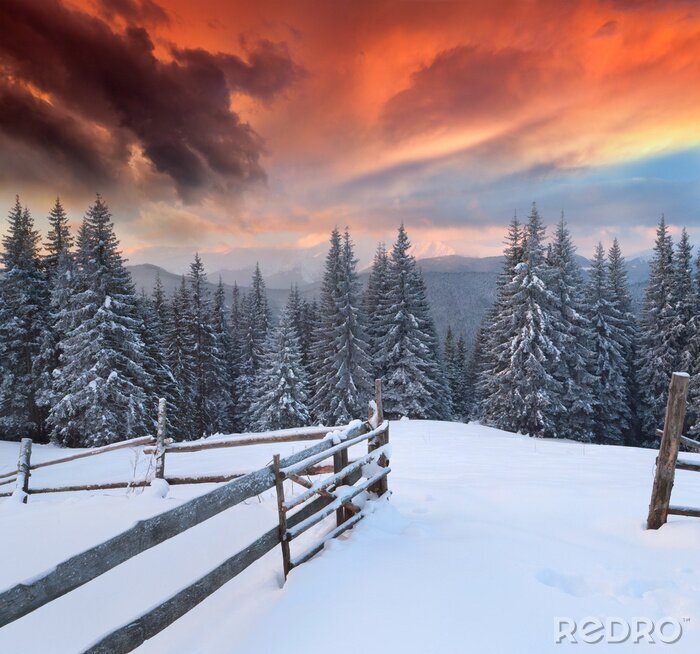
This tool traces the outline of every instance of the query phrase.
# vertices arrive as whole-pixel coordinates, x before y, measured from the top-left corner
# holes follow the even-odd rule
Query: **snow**
[[[165,498],[169,494],[170,486],[166,480],[162,479],[154,478],[151,482],[149,488],[149,493],[152,497],[161,498]]]
[[[331,646],[336,653],[397,654],[456,653],[541,654],[589,649],[554,641],[554,618],[675,617],[683,626],[683,636],[669,651],[680,654],[700,651],[700,519],[673,516],[658,532],[644,529],[654,470],[656,451],[529,438],[476,425],[412,420],[391,423],[391,500],[364,504],[365,519],[307,563],[292,571],[284,588],[280,588],[281,554],[274,550],[137,651],[146,653],[265,654],[324,651]],[[115,568],[98,579],[0,630],[0,650],[58,654],[77,651],[195,580],[278,522],[274,492],[268,492],[216,517]],[[139,520],[170,508],[214,486],[173,486],[165,499],[138,490],[30,496],[27,506],[0,500],[0,519],[3,525],[3,555],[0,559],[0,589],[34,576],[72,554],[112,536]],[[274,452],[286,454],[308,447],[309,443],[282,443],[177,455],[166,460],[168,474],[201,474],[266,466]],[[39,485],[130,477],[147,469],[152,458],[127,449],[36,471],[31,480]],[[673,504],[700,506],[700,475],[679,470],[673,492]],[[336,526],[331,517],[291,544],[295,557]],[[0,443],[0,471],[16,464],[18,443]],[[37,444],[32,455],[36,461],[60,457],[66,451]],[[664,651],[664,647],[627,643],[614,646],[620,652]],[[351,459],[367,451],[364,442],[351,450]],[[346,633],[348,614],[359,628]],[[303,489],[285,483],[285,492],[298,493]],[[685,458],[700,461],[700,455],[684,454]]]

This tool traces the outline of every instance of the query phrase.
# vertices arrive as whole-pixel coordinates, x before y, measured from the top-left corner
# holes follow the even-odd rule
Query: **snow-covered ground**
[[[644,529],[653,475],[655,451],[538,440],[471,425],[418,421],[391,423],[393,498],[310,562],[292,572],[285,587],[280,589],[281,556],[276,549],[137,651],[165,653],[346,653],[419,654],[471,652],[511,654],[598,650],[700,652],[700,519],[674,517],[656,533]],[[92,641],[196,579],[277,522],[274,495],[270,493],[233,509],[141,555],[70,594],[0,630],[0,652],[45,653],[78,652]],[[134,521],[171,507],[211,487],[173,487],[167,499],[155,498],[145,490],[32,496],[27,506],[0,499],[1,543],[0,588],[31,577],[61,560],[130,526]],[[555,617],[579,620],[587,617],[658,620],[668,615],[681,623],[684,635],[674,645],[554,644]],[[125,479],[148,466],[148,458],[122,451],[35,472],[33,485]],[[239,448],[168,457],[169,474],[235,471],[262,467],[276,450],[284,454],[305,447],[305,443]],[[700,506],[700,475],[679,470],[672,503]],[[0,443],[0,470],[13,467],[18,444]],[[33,459],[54,458],[65,451],[36,445]]]

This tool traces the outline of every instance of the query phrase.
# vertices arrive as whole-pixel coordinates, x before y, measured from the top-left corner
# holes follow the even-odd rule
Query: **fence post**
[[[166,452],[165,445],[166,419],[166,402],[165,398],[160,398],[158,406],[158,418],[156,438],[155,457],[155,477],[161,479],[165,479],[165,456]]]
[[[384,416],[382,398],[382,384],[381,379],[375,379],[375,400],[377,415],[377,424],[381,425],[384,420]]]
[[[290,556],[290,546],[287,537],[287,528],[286,513],[284,509],[284,493],[283,480],[280,471],[280,455],[276,453],[273,457],[273,466],[277,498],[279,525],[279,537],[282,551],[284,580],[286,581],[288,574],[291,569]]]
[[[377,425],[381,425],[384,421],[384,417],[382,399],[382,390],[381,379],[375,379],[375,403],[377,415]],[[389,431],[388,426],[385,431],[374,439],[368,440],[368,452],[375,450],[389,442]],[[388,476],[385,476],[369,489],[371,491],[380,496],[388,491]],[[388,459],[383,453],[378,460],[378,465],[382,467],[386,467],[390,464]]]
[[[673,487],[676,464],[685,415],[689,378],[687,373],[673,372],[670,383],[664,425],[657,462],[647,523],[647,529],[657,529],[667,522],[671,493]]]
[[[29,491],[29,483],[31,464],[30,464],[32,445],[32,439],[24,437],[21,441],[18,462],[18,470],[16,484],[16,489],[24,494],[22,500],[23,503],[27,503]]]
[[[334,469],[334,473],[337,473],[347,466],[349,461],[348,456],[348,449],[346,448],[333,455]],[[336,518],[337,526],[339,526],[348,519],[348,512],[345,506],[341,506],[336,511]],[[336,485],[337,486],[342,485],[345,479],[340,479]]]

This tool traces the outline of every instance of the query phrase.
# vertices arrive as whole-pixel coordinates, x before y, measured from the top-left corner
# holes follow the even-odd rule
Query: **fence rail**
[[[60,563],[50,570],[0,593],[0,627],[12,622],[104,574],[124,562],[252,497],[276,487],[281,525],[271,529],[196,581],[155,607],[104,636],[87,648],[86,652],[118,654],[131,651],[178,619],[277,545],[282,547],[285,578],[291,569],[308,560],[322,549],[325,543],[355,525],[368,512],[352,502],[362,491],[373,490],[381,496],[387,493],[386,479],[389,473],[388,422],[377,423],[381,416],[381,386],[377,383],[378,392],[367,422],[355,421],[333,436],[284,458],[274,455],[273,464],[232,480],[208,492],[160,514],[137,522],[134,526],[111,538]],[[337,525],[317,543],[291,559],[289,542],[334,512],[337,517]],[[284,480],[302,485],[305,489],[303,501],[285,506]],[[369,453],[355,461],[348,462],[348,448],[367,441]],[[327,474],[331,477],[312,483],[300,475]],[[156,451],[163,451],[164,429],[160,429],[156,439]],[[380,471],[363,471],[363,466],[375,462],[382,466]],[[333,467],[318,465],[331,456],[334,462]],[[368,477],[361,481],[364,472]]]
[[[49,466],[67,463],[81,459],[132,447],[144,446],[143,453],[149,455],[154,455],[155,467],[155,478],[161,478],[173,485],[226,482],[245,475],[248,471],[216,475],[188,476],[165,476],[166,454],[199,452],[214,449],[274,443],[311,441],[323,439],[330,431],[347,429],[348,425],[332,428],[321,426],[310,428],[280,430],[252,435],[236,435],[226,438],[193,442],[183,442],[173,443],[165,436],[165,400],[159,400],[157,435],[136,438],[96,448],[47,461],[31,463],[31,444],[31,439],[23,439],[17,469],[0,474],[0,487],[14,482],[15,489],[23,492],[22,501],[26,503],[28,495],[47,493],[106,490],[147,487],[150,483],[149,479],[120,480],[112,480],[100,483],[90,483],[59,486],[30,487],[29,480],[32,471]],[[0,491],[0,498],[14,495],[14,490]],[[25,451],[28,446],[29,452]]]

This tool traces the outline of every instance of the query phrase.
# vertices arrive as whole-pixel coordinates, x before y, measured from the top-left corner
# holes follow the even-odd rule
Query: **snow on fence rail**
[[[659,453],[656,462],[655,476],[647,521],[647,529],[658,529],[667,522],[668,515],[678,515],[694,517],[700,517],[700,508],[670,505],[671,494],[674,483],[676,469],[700,472],[700,463],[677,459],[681,443],[692,450],[700,452],[700,442],[683,435],[682,433],[685,416],[689,377],[687,373],[673,372],[670,384],[663,430],[657,430],[657,435],[661,438]]]
[[[32,471],[48,466],[70,462],[80,459],[131,447],[145,446],[143,452],[148,455],[155,455],[155,478],[165,479],[170,485],[208,483],[224,483],[245,475],[248,471],[230,472],[226,474],[212,474],[196,476],[165,477],[165,463],[166,453],[188,453],[220,448],[272,443],[309,441],[322,439],[332,429],[346,429],[347,425],[334,428],[319,426],[273,431],[256,434],[234,435],[224,438],[204,439],[194,442],[172,443],[165,435],[165,402],[161,398],[159,405],[157,435],[136,438],[92,449],[56,459],[33,464],[30,462],[31,454],[31,439],[22,439],[17,469],[0,474],[0,487],[15,482],[15,491],[11,490],[0,492],[0,498],[12,496],[16,492],[22,501],[26,503],[28,494],[63,492],[105,490],[146,487],[151,483],[149,479],[124,480],[64,486],[30,488],[29,481]],[[313,474],[323,474],[328,469],[320,468]]]
[[[117,654],[131,651],[167,627],[276,546],[281,544],[285,579],[290,569],[308,560],[322,549],[325,543],[355,525],[370,509],[353,503],[353,499],[365,491],[372,491],[380,497],[388,496],[387,477],[389,473],[389,423],[384,421],[381,403],[381,384],[376,381],[376,400],[370,403],[370,413],[368,422],[355,421],[342,430],[332,432],[320,442],[283,459],[276,454],[271,465],[248,474],[153,517],[139,521],[132,527],[102,543],[72,557],[28,581],[17,585],[0,593],[0,627],[16,620],[98,577],[124,562],[238,504],[275,487],[279,512],[279,526],[271,529],[202,577],[163,602],[93,643],[85,652],[92,654]],[[292,559],[290,555],[290,540],[336,511],[336,525],[320,542]],[[299,475],[319,470],[317,463],[333,456],[333,473],[330,478],[313,484]],[[283,483],[285,479],[303,485],[307,491],[303,504],[285,502]],[[362,458],[363,464],[348,461],[348,448],[364,441],[368,443],[368,455]],[[300,505],[295,513],[289,512]],[[365,480],[356,485],[364,475]]]

